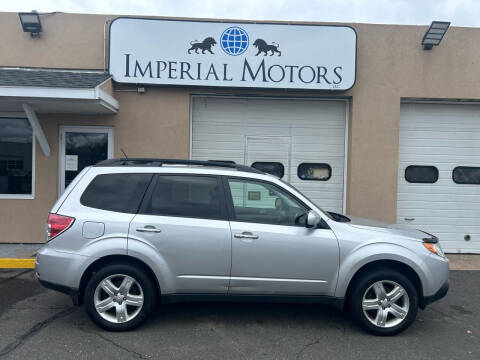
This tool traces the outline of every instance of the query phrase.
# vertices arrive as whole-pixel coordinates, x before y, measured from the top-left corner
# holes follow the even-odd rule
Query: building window
[[[302,180],[328,181],[331,177],[332,173],[332,169],[330,165],[325,163],[302,163],[298,166],[297,173],[298,177]]]
[[[414,183],[434,183],[438,180],[439,174],[438,170],[435,166],[409,165],[405,170],[405,178],[407,182]]]
[[[0,197],[20,197],[33,195],[33,172],[34,150],[33,131],[27,119],[22,118],[0,117]]]
[[[453,169],[452,178],[455,183],[460,184],[480,184],[480,167],[472,167],[460,166]]]
[[[252,167],[259,170],[269,174],[271,174],[281,179],[284,175],[284,167],[282,163],[278,162],[255,162],[250,166]]]

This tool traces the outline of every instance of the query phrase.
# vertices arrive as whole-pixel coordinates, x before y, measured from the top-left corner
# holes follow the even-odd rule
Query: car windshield
[[[279,180],[285,185],[290,188],[294,190],[298,193],[302,195],[304,197],[310,200],[309,198],[291,184],[281,179],[276,178]],[[328,212],[324,210],[318,205],[315,202],[316,207],[326,216],[330,219],[336,221],[334,217]]]

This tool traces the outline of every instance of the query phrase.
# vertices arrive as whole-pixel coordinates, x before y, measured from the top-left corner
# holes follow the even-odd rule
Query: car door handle
[[[415,220],[415,218],[404,218],[404,220],[410,222]]]
[[[161,230],[156,228],[152,226],[148,226],[148,225],[142,228],[136,228],[136,231],[139,232],[145,232],[156,233],[160,233],[161,231]]]
[[[250,232],[244,232],[236,234],[233,236],[236,238],[253,239],[257,239],[260,237],[257,235],[255,235]]]

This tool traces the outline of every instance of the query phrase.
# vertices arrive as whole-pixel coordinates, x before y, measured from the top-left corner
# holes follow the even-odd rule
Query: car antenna
[[[128,157],[124,150],[123,149],[122,147],[121,149],[120,149],[124,156],[124,160],[127,161],[128,161]]]

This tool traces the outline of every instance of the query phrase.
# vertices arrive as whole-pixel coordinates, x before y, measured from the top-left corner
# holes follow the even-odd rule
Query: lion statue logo
[[[264,56],[267,56],[269,51],[270,52],[270,56],[273,56],[276,52],[278,56],[281,56],[281,52],[282,51],[278,50],[279,44],[273,42],[270,46],[265,40],[261,39],[256,39],[254,43],[253,44],[258,50],[257,54],[254,56],[258,56],[258,55],[263,52]]]
[[[191,41],[190,43],[191,47],[188,50],[188,54],[192,53],[190,52],[194,50],[196,54],[198,54],[198,50],[201,50],[204,55],[206,50],[212,54],[214,54],[212,51],[212,46],[216,45],[217,43],[213,37],[206,37],[202,42],[198,42],[198,40]]]

